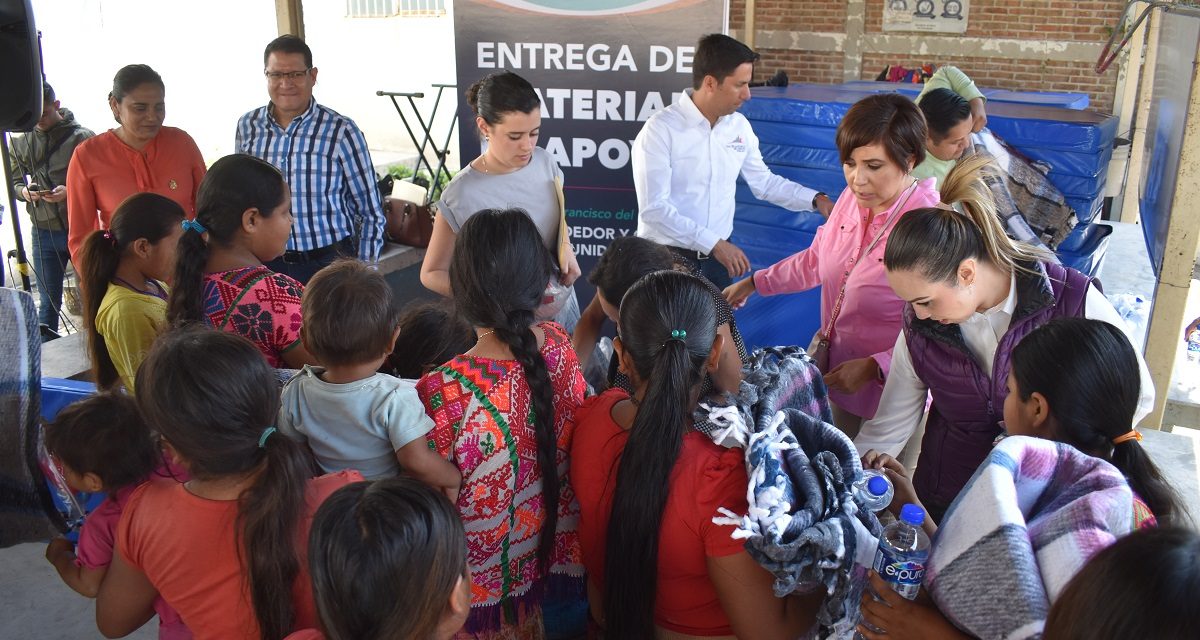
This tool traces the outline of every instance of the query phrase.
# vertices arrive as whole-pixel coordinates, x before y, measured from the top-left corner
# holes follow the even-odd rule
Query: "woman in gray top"
[[[450,295],[448,272],[457,233],[464,222],[481,209],[523,209],[534,222],[551,254],[564,256],[560,283],[570,288],[581,272],[568,237],[560,233],[562,211],[559,192],[562,182],[562,172],[547,152],[536,145],[541,126],[540,99],[528,81],[511,72],[499,72],[487,76],[468,88],[466,98],[477,115],[476,123],[485,143],[483,153],[461,170],[447,186],[436,206],[437,211],[432,236],[421,270],[421,281],[426,288],[446,296]],[[555,318],[570,331],[580,315],[578,303],[571,288],[566,304]]]

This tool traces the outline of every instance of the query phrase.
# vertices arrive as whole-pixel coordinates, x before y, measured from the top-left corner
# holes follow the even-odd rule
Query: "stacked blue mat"
[[[1084,110],[1088,98],[1079,94],[1016,92],[983,89],[988,98],[988,128],[1029,158],[1049,164],[1048,180],[1060,190],[1079,218],[1079,224],[1058,249],[1059,257],[1067,265],[1095,274],[1112,227],[1090,224],[1102,207],[1108,164],[1112,156],[1117,124],[1115,116]],[[843,85],[794,84],[787,87],[762,87],[752,90],[753,97],[740,110],[750,120],[766,164],[776,173],[836,197],[846,185],[835,141],[836,128],[849,107],[864,96],[885,91],[898,91],[915,98],[921,87],[892,83],[854,82]],[[764,268],[810,244],[823,218],[814,212],[790,212],[755,198],[748,186],[739,180],[733,242],[745,251],[755,269]],[[819,320],[819,291],[773,298],[755,297],[738,315],[739,327],[749,347],[801,343],[816,331]]]

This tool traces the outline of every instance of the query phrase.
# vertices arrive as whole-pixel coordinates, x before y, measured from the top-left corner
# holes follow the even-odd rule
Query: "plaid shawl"
[[[881,527],[874,515],[859,508],[850,493],[850,483],[862,474],[857,452],[849,438],[832,425],[827,393],[819,370],[801,348],[778,348],[758,350],[751,357],[739,396],[723,407],[709,402],[700,408],[718,428],[711,436],[720,444],[745,447],[749,479],[748,496],[749,510],[745,516],[729,513],[717,521],[739,527],[735,537],[746,539],[747,552],[775,576],[774,590],[777,596],[822,589],[828,596],[817,616],[821,634],[848,635],[859,618],[858,602],[865,579],[865,570],[854,564],[869,565]]]
[[[27,293],[0,287],[0,355],[0,360],[9,364],[0,368],[0,548],[27,542],[44,541],[58,534],[62,525],[61,518],[52,521],[49,494],[37,463],[41,393],[40,388],[40,368],[41,346],[38,324],[33,300]]]
[[[1121,472],[1105,461],[1082,453],[1068,445],[1036,438],[1015,436],[1001,440],[951,505],[934,540],[924,583],[941,611],[957,626],[982,640],[1039,638],[1050,606],[1068,581],[1092,555],[1132,530],[1133,496]]]
[[[967,155],[983,154],[993,159],[993,165],[998,171],[985,173],[984,182],[990,187],[996,203],[998,216],[1005,226],[1008,235],[1018,240],[1055,249],[1078,223],[1076,213],[1066,202],[1063,195],[1034,164],[987,129],[972,135],[972,146]]]

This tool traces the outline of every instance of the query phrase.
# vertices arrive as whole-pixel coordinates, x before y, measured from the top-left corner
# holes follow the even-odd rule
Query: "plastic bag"
[[[573,287],[563,284],[556,279],[552,279],[544,290],[541,303],[535,312],[535,319],[540,322],[554,319],[568,302]]]

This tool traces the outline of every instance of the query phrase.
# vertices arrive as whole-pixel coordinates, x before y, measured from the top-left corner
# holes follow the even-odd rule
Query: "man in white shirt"
[[[736,110],[750,97],[749,86],[758,55],[743,43],[719,33],[701,37],[693,60],[693,87],[675,103],[651,116],[635,139],[632,153],[632,166],[639,208],[637,235],[671,247],[721,289],[749,270],[749,262],[744,252],[728,240],[733,228],[735,182],[740,172],[756,197],[794,211],[817,209],[827,217],[834,204],[828,196],[773,174],[764,163],[749,121]]]

